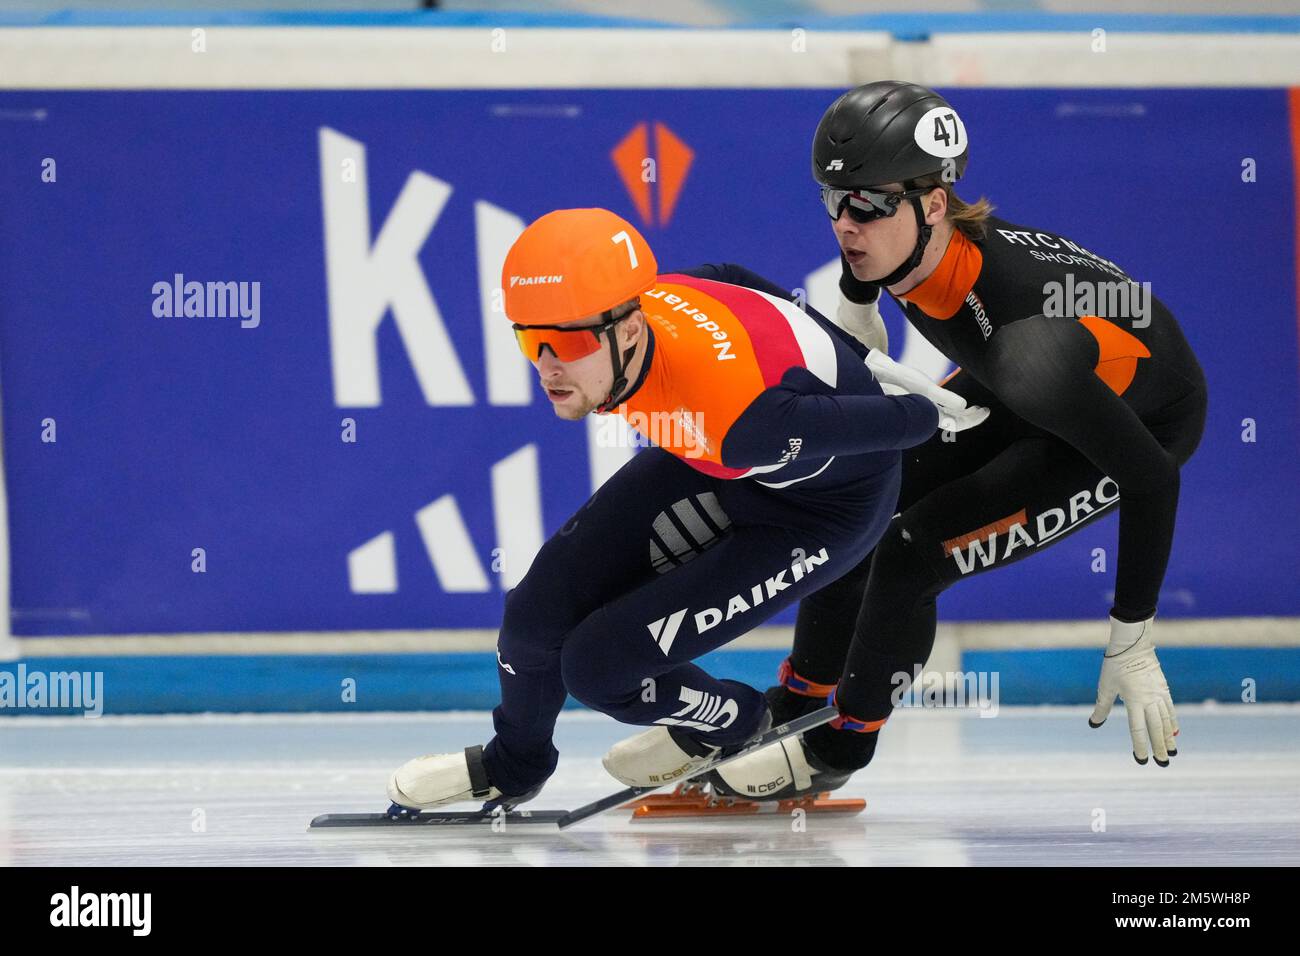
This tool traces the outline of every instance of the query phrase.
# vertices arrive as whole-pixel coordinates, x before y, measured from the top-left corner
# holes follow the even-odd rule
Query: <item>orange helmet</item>
[[[506,316],[518,326],[556,325],[603,313],[653,287],[657,276],[657,262],[648,244],[634,226],[612,212],[598,208],[556,210],[541,217],[526,228],[511,247],[503,264],[502,283]]]

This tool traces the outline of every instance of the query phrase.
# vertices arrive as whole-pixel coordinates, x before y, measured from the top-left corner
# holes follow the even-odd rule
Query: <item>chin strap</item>
[[[599,413],[606,413],[612,410],[618,403],[628,383],[626,371],[636,350],[636,343],[624,351],[621,358],[617,346],[616,325],[611,325],[606,331],[610,346],[610,355],[614,379],[610,393],[606,398],[595,410]]]
[[[924,215],[919,197],[913,197],[911,201],[917,221],[919,233],[917,243],[910,257],[906,260],[893,272],[880,280],[873,280],[874,284],[887,287],[900,281],[919,265],[932,234],[932,227],[926,224]]]

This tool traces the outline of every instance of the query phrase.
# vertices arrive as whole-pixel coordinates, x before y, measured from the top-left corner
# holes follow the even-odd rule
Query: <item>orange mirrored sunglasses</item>
[[[515,336],[522,353],[530,362],[540,360],[542,349],[548,347],[560,362],[570,362],[591,355],[601,347],[601,333],[612,325],[612,320],[597,325],[574,327],[567,327],[551,325],[533,326],[514,325]]]
[[[529,325],[513,324],[516,340],[524,356],[531,362],[540,360],[542,348],[549,348],[560,362],[570,362],[591,355],[601,348],[601,334],[618,322],[632,315],[640,309],[639,297],[631,310],[616,318],[611,315],[612,309],[602,314],[602,321],[596,324],[584,326],[558,325]]]

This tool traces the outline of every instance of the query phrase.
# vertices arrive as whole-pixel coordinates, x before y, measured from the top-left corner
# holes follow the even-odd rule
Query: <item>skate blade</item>
[[[754,801],[732,797],[715,795],[699,785],[681,784],[670,794],[651,794],[626,804],[622,808],[631,810],[633,821],[655,819],[693,817],[748,816],[770,814],[788,814],[796,810],[815,813],[857,814],[866,809],[866,800],[859,798],[832,798],[826,792],[811,796],[771,801]]]
[[[401,814],[382,813],[336,814],[325,814],[315,817],[310,824],[310,829],[372,827],[449,826],[503,824],[507,826],[522,824],[556,825],[568,812],[563,810],[533,810],[491,811],[479,810],[475,811],[414,811]]]

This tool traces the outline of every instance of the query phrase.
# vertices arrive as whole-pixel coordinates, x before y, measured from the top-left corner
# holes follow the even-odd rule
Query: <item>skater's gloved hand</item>
[[[1095,709],[1089,720],[1090,727],[1100,727],[1109,714],[1117,696],[1123,699],[1127,712],[1135,759],[1143,766],[1148,762],[1148,741],[1158,766],[1167,766],[1171,757],[1177,754],[1176,739],[1179,729],[1169,688],[1157,658],[1151,636],[1154,618],[1135,623],[1126,623],[1110,617],[1111,635],[1102,666]]]
[[[894,361],[885,353],[873,349],[867,356],[865,363],[882,386],[882,390],[891,395],[909,393],[921,395],[929,399],[937,406],[939,413],[939,429],[947,431],[961,431],[978,425],[988,417],[989,409],[981,406],[969,406],[964,398],[935,384],[923,373]]]

